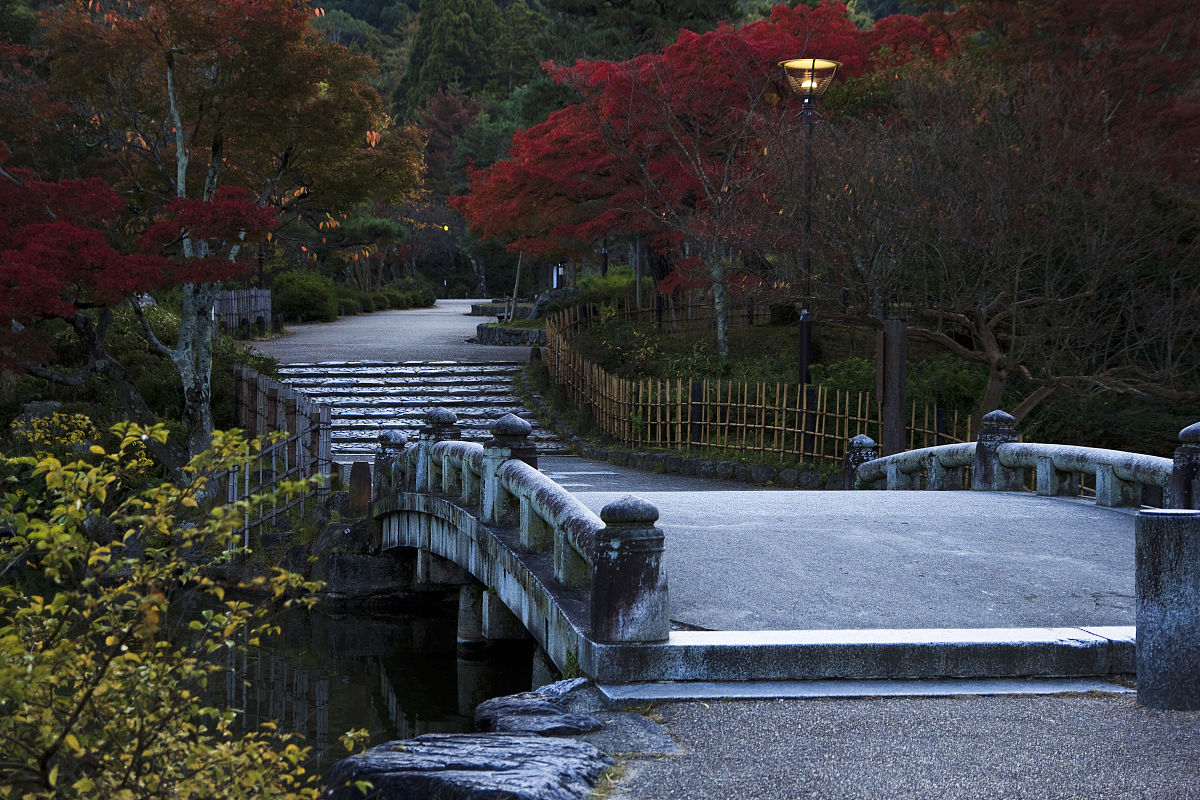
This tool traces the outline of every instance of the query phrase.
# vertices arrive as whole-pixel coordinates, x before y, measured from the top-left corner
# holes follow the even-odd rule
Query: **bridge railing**
[[[447,439],[457,434],[455,415],[444,408],[428,411],[425,425],[415,447],[408,448],[405,436],[392,431],[381,436],[374,491],[377,497],[387,492],[412,491],[449,496],[465,506],[476,507],[484,525],[517,530],[517,548],[525,554],[553,553],[553,578],[564,591],[588,591],[591,638],[603,642],[665,642],[670,628],[662,531],[655,526],[657,508],[630,495],[606,506],[598,516],[550,478],[536,470],[536,446],[529,441],[530,425],[515,415],[507,415],[491,425],[492,439],[482,444]]]
[[[1066,445],[1020,442],[1012,416],[998,409],[985,416],[978,441],[913,450],[875,459],[875,442],[864,436],[854,437],[846,458],[847,484],[862,489],[883,483],[887,489],[957,489],[965,487],[964,473],[969,468],[971,490],[1019,490],[1027,486],[1026,473],[1032,474],[1036,493],[1047,496],[1079,496],[1081,475],[1094,477],[1096,504],[1103,506],[1161,505],[1167,508],[1197,508],[1200,488],[1200,422],[1180,432],[1181,445],[1173,459],[1114,450]]]

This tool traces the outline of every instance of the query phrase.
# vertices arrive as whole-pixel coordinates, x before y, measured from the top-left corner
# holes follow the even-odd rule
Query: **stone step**
[[[485,397],[456,400],[439,396],[426,396],[418,401],[410,402],[398,402],[388,398],[375,398],[357,397],[350,399],[328,401],[323,398],[313,398],[323,402],[327,402],[337,410],[332,413],[334,417],[370,416],[375,417],[394,415],[399,416],[420,418],[428,408],[448,408],[460,416],[485,416],[490,413],[489,409],[505,409],[504,414],[524,407],[517,398]]]
[[[517,362],[501,362],[485,364],[458,364],[438,362],[416,362],[385,364],[373,364],[369,362],[326,362],[322,363],[280,365],[278,372],[282,378],[298,375],[309,377],[358,377],[374,379],[406,378],[416,376],[431,378],[461,376],[511,375],[519,371],[523,365]]]
[[[492,377],[486,376],[481,377],[465,376],[453,378],[426,378],[419,376],[409,379],[335,378],[313,378],[297,376],[284,378],[288,383],[309,393],[334,392],[364,393],[374,391],[409,391],[424,388],[451,391],[464,391],[491,386],[510,388],[512,384],[511,376]]]
[[[483,442],[490,438],[490,424],[511,412],[528,420],[534,427],[530,437],[541,453],[561,453],[569,451],[551,432],[541,428],[533,415],[513,392],[512,379],[524,365],[519,362],[472,363],[364,361],[360,362],[321,362],[280,365],[279,372],[282,379],[314,400],[331,405],[331,447],[334,460],[344,463],[373,455],[381,431],[397,430],[414,440],[423,426],[425,412],[432,407],[445,408],[457,414],[462,440]]]
[[[464,386],[457,385],[443,386],[425,384],[409,386],[342,386],[322,387],[304,386],[287,381],[288,383],[312,398],[324,403],[353,403],[371,399],[383,399],[397,403],[417,402],[438,403],[441,396],[465,402],[474,397],[501,397],[508,398],[503,402],[520,403],[510,384],[480,384]]]

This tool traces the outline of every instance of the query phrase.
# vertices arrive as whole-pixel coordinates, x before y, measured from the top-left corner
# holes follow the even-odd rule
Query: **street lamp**
[[[801,58],[779,62],[792,89],[802,100],[801,113],[805,128],[804,209],[804,231],[803,266],[805,277],[805,290],[804,303],[798,324],[799,332],[799,377],[802,384],[810,383],[809,368],[812,356],[811,318],[807,307],[811,300],[811,282],[812,174],[813,166],[812,143],[816,101],[822,96],[829,87],[841,62],[815,58]]]

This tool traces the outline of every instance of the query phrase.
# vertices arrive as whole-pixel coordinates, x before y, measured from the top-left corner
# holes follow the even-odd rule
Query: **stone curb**
[[[902,697],[1024,696],[1103,693],[1108,694],[1133,694],[1134,687],[1101,679],[1059,678],[1016,679],[1008,678],[977,678],[973,679],[908,680],[743,681],[737,682],[702,681],[667,683],[606,684],[596,686],[602,696],[615,708],[640,707],[647,703],[700,700],[787,699],[832,699]]]
[[[530,385],[527,374],[523,370],[516,375],[520,391],[529,401],[541,418],[549,420],[559,438],[569,443],[571,450],[580,456],[616,465],[645,471],[741,482],[751,485],[807,490],[842,489],[842,478],[840,472],[822,480],[817,470],[800,471],[794,468],[776,469],[769,466],[747,464],[730,460],[713,460],[692,458],[675,453],[625,450],[595,446],[581,437]]]

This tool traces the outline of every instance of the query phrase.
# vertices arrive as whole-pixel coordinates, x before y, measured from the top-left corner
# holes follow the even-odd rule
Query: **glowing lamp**
[[[800,59],[792,59],[779,62],[779,66],[783,68],[785,75],[794,92],[806,102],[815,102],[829,88],[837,69],[843,65],[839,61],[815,58],[804,58]]]

